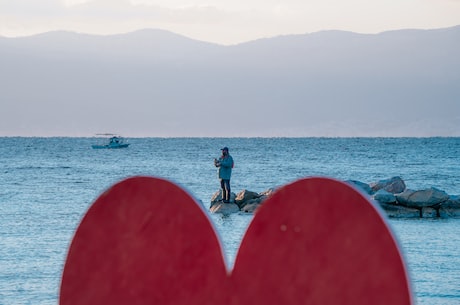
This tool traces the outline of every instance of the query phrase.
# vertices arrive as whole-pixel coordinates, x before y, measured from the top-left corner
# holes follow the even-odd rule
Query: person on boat
[[[229,203],[230,201],[231,189],[230,185],[230,181],[233,165],[234,167],[234,162],[232,157],[229,153],[228,147],[221,148],[222,154],[218,159],[214,159],[214,164],[218,169],[218,178],[219,178],[222,191],[222,199],[224,203]]]

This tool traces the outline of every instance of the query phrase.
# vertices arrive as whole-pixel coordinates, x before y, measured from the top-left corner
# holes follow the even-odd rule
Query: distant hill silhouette
[[[33,36],[17,38],[0,37],[0,101],[3,117],[0,123],[0,135],[56,135],[89,136],[99,132],[117,132],[129,136],[460,136],[460,26],[444,29],[391,31],[378,34],[362,34],[340,31],[325,31],[302,35],[291,35],[262,39],[231,46],[224,46],[195,40],[163,30],[142,30],[125,34],[101,36],[63,32],[51,32]]]

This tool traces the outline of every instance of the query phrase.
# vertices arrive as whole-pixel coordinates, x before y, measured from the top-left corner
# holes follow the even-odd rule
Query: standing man
[[[230,201],[231,190],[230,185],[230,181],[232,170],[234,164],[233,159],[229,153],[228,148],[229,147],[225,147],[221,149],[222,153],[221,157],[218,159],[214,159],[214,164],[218,169],[218,177],[220,180],[222,191],[222,198],[224,203],[229,203]]]

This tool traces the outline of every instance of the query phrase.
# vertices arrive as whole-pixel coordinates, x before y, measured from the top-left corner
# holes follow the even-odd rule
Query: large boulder
[[[409,208],[402,206],[392,204],[382,203],[380,205],[385,212],[386,215],[391,218],[420,218],[421,216],[420,210],[413,208]]]
[[[439,209],[431,207],[425,207],[420,210],[420,217],[423,218],[438,218],[439,216]]]
[[[400,178],[400,177],[396,176],[391,178],[377,181],[377,182],[370,183],[369,185],[373,193],[374,193],[382,189],[388,192],[395,194],[403,192],[406,188],[405,182]]]
[[[359,189],[369,195],[370,195],[373,193],[371,187],[366,183],[360,181],[354,180],[347,180],[345,182]]]
[[[460,196],[456,195],[451,195],[448,200],[442,203],[439,209],[439,215],[444,218],[451,217],[459,218],[460,216]]]
[[[235,199],[235,203],[241,208],[243,208],[249,201],[260,197],[261,196],[257,193],[252,191],[246,190],[242,190],[236,195]]]
[[[210,211],[213,213],[221,213],[226,214],[238,212],[240,211],[248,213],[252,213],[256,211],[265,199],[269,197],[273,193],[274,189],[272,188],[261,193],[251,192],[253,191],[244,190],[240,192],[236,195],[233,192],[231,195],[230,203],[222,203],[222,191],[220,190],[213,195],[211,199]]]
[[[214,213],[220,213],[226,215],[239,212],[240,210],[238,206],[234,203],[227,203],[220,202],[213,204],[210,209],[211,212]]]
[[[222,190],[218,190],[220,191],[215,192],[211,198],[211,202],[210,207],[212,207],[216,204],[221,202],[223,197],[222,196]],[[235,193],[232,192],[230,196],[230,200],[228,200],[232,203],[236,202],[235,201],[236,196]]]
[[[438,207],[442,203],[449,199],[449,195],[445,192],[436,188],[432,187],[428,189],[415,191],[408,189],[401,193],[395,195],[398,203],[405,206],[420,209],[426,207]]]
[[[241,210],[241,212],[248,213],[255,213],[259,208],[261,205],[261,203],[259,202],[252,202],[254,203],[249,203],[244,206]]]
[[[396,203],[396,198],[394,194],[387,191],[383,189],[379,189],[372,197],[372,198],[380,203],[392,204]]]
[[[266,198],[270,196],[275,192],[276,188],[270,188],[258,194],[262,197],[265,198]]]
[[[267,199],[273,193],[273,189],[270,189],[259,194],[259,197],[255,198],[249,200],[244,202],[242,208],[241,206],[241,211],[247,213],[252,213],[256,212],[258,208],[262,205],[263,201]]]

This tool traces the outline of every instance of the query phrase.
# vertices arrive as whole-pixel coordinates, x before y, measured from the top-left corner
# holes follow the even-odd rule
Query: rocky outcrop
[[[210,207],[210,211],[213,213],[229,214],[236,213],[240,211],[239,207],[236,204],[232,203],[228,203],[218,202],[216,203]]]
[[[396,176],[389,179],[386,179],[371,183],[370,182],[369,186],[374,194],[375,193],[380,190],[384,190],[390,193],[394,194],[403,192],[406,188],[406,184],[405,183],[400,177]]]
[[[250,202],[254,202],[254,200],[256,200],[261,197],[258,193],[246,190],[243,190],[236,195],[235,202],[239,207],[240,209],[242,208]]]
[[[441,204],[438,211],[439,211],[439,217],[447,218],[449,217],[453,217],[460,218],[460,196],[456,195],[458,196],[449,196],[449,199],[445,202]]]
[[[210,212],[217,213],[227,214],[231,211],[239,211],[249,213],[254,213],[266,198],[267,198],[273,193],[274,189],[269,189],[265,191],[260,193],[247,190],[243,190],[236,194],[232,193],[231,196],[230,203],[222,203],[222,191],[217,191],[213,196],[211,200]]]
[[[449,196],[446,192],[433,187],[421,190],[415,190],[407,189],[404,181],[399,177],[392,177],[392,178],[370,183],[367,188],[366,183],[355,181],[347,181],[356,187],[369,195],[379,204],[389,217],[400,218],[425,218],[448,217],[460,217],[460,204],[458,196]]]
[[[213,213],[217,213],[228,214],[235,213],[240,211],[240,208],[235,203],[236,194],[232,192],[230,196],[230,203],[224,203],[222,199],[222,190],[221,190],[213,194],[211,200],[210,211]]]
[[[380,203],[380,205],[385,212],[388,217],[393,218],[420,218],[420,211],[417,209],[413,208],[409,208],[402,206],[394,204],[382,203]]]
[[[389,217],[400,218],[425,218],[448,217],[460,217],[460,204],[458,200],[458,196],[449,196],[446,192],[433,187],[421,190],[415,190],[407,189],[404,181],[399,177],[394,177],[371,183],[366,188],[366,183],[355,181],[347,181],[368,194],[379,204]]]
[[[433,187],[421,190],[415,190],[407,189],[403,180],[397,176],[393,178],[379,181],[378,183],[370,184],[372,190],[379,189],[374,193],[370,194],[373,199],[380,204],[389,217],[402,218],[425,218],[448,217],[460,217],[460,203],[456,200],[458,196],[449,196],[446,192]]]
[[[367,194],[372,194],[373,192],[369,184],[355,180],[348,180],[346,182],[356,187]]]
[[[433,187],[425,190],[420,190],[416,191],[407,189],[400,193],[395,195],[397,202],[402,205],[413,208],[437,207],[449,199],[449,195],[445,192],[437,189]]]
[[[375,200],[383,204],[395,204],[397,201],[396,197],[394,194],[387,191],[383,189],[381,189],[377,191],[373,196]]]
[[[455,217],[460,218],[460,196],[455,195],[450,195],[445,192],[434,187],[420,190],[415,190],[407,189],[405,182],[398,176],[370,183],[366,183],[354,180],[348,180],[347,182],[363,192],[380,205],[389,218],[442,218]],[[272,188],[260,193],[247,190],[243,190],[237,194],[232,193],[231,199],[231,203],[223,203],[221,200],[222,196],[220,191],[216,192],[211,199],[210,211],[214,213],[221,213],[225,214],[238,212],[253,213],[262,205],[264,200],[276,190]]]

